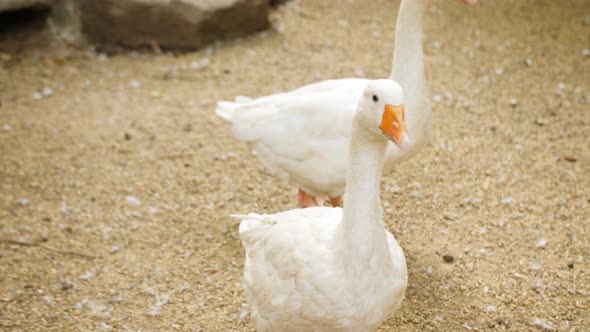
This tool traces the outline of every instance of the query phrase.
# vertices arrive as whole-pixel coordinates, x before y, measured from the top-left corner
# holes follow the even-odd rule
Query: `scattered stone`
[[[545,321],[538,318],[534,318],[533,323],[534,326],[539,329],[546,332],[556,331],[556,330],[551,323]]]
[[[70,213],[70,211],[66,203],[65,202],[63,203],[62,204],[60,208],[60,212],[65,215],[71,214]]]
[[[102,330],[106,331],[110,331],[114,328],[112,326],[107,324],[107,323],[103,321],[102,320],[101,325]]]
[[[24,207],[28,205],[29,204],[29,200],[25,198],[23,198],[19,200],[19,204]]]
[[[510,99],[510,105],[513,107],[511,108],[516,108],[518,105],[518,101],[517,99],[513,97],[513,98]]]
[[[9,131],[13,128],[8,124],[4,124],[3,126],[3,130],[8,131]]]
[[[499,68],[495,69],[495,74],[498,75],[502,75],[504,74],[504,70],[502,68]]]
[[[490,187],[492,178],[489,176],[487,176],[486,179],[482,185],[482,189],[485,191],[487,191],[489,188]]]
[[[142,85],[141,84],[140,82],[136,80],[132,80],[129,84],[132,88],[138,88]]]
[[[440,95],[436,94],[437,95],[433,95],[432,100],[437,103],[441,102],[442,98]]]
[[[427,274],[431,274],[433,273],[433,269],[432,266],[428,266],[426,270]]]
[[[485,312],[489,313],[494,312],[497,310],[497,307],[493,305],[489,305],[491,306],[487,306],[485,309]]]
[[[547,242],[544,238],[542,238],[537,242],[536,247],[539,248],[544,248],[546,246]]]
[[[502,325],[506,326],[508,325],[506,321],[502,318],[497,318],[497,319],[490,321],[487,324],[489,328],[493,328],[496,326]]]
[[[536,263],[536,262],[531,264],[531,270],[536,271],[538,271],[542,269],[542,265],[540,263]]]
[[[456,219],[456,215],[453,214],[449,212],[443,212],[442,216],[443,216],[444,219],[451,221]]]
[[[535,120],[535,124],[539,125],[540,126],[544,126],[546,124],[546,120],[544,118],[540,117],[539,117]]]
[[[87,280],[91,279],[95,277],[95,274],[93,272],[89,271],[79,276],[79,279],[83,280]]]
[[[48,295],[44,295],[46,296],[43,296],[43,298],[48,305],[53,306],[55,305],[55,301],[54,303],[52,296]]]
[[[209,58],[206,57],[202,59],[197,61],[191,61],[190,66],[193,69],[201,69],[206,67],[210,65],[211,62]]]
[[[569,162],[575,162],[577,161],[577,157],[573,155],[567,155],[563,156],[563,159]]]
[[[141,204],[141,203],[140,199],[132,195],[128,195],[127,197],[126,195],[126,202],[130,204],[131,205],[137,206]]]
[[[126,140],[131,140],[132,137],[130,133],[126,132],[125,131],[124,138]]]
[[[586,56],[590,56],[590,49],[586,48],[582,50],[582,55],[586,57]]]
[[[575,266],[576,265],[572,262],[571,262],[567,264],[568,268],[573,269]]]
[[[61,279],[61,289],[64,291],[71,289],[74,286],[69,277],[65,276],[67,277]]]
[[[530,58],[526,58],[524,62],[527,67],[531,67],[532,65],[532,60]]]
[[[38,100],[43,98],[43,95],[39,92],[37,91],[35,92],[31,95],[33,99],[34,99]]]
[[[512,204],[513,202],[513,198],[511,196],[507,196],[502,199],[502,203],[505,204]]]
[[[43,92],[41,92],[43,96],[48,97],[53,95],[53,89],[49,88],[50,87],[46,87],[41,91]]]
[[[444,261],[444,262],[448,263],[452,263],[454,260],[454,256],[453,256],[450,254],[446,254],[442,257]]]

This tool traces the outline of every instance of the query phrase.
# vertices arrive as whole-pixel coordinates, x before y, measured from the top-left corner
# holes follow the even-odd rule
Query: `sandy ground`
[[[237,236],[238,222],[227,217],[230,213],[281,211],[295,206],[295,190],[265,172],[247,144],[233,140],[225,123],[214,115],[214,102],[238,95],[260,96],[322,79],[356,76],[383,78],[390,72],[396,1],[296,1],[273,12],[274,30],[186,55],[127,53],[110,56],[40,45],[24,37],[4,36],[0,46],[12,55],[1,57],[0,81],[0,329],[4,331],[251,331],[253,326],[245,315],[241,277],[244,251]],[[586,0],[482,0],[474,9],[452,3],[436,3],[426,17],[426,63],[435,113],[436,139],[430,148],[383,179],[382,193],[388,227],[400,241],[408,259],[409,287],[402,308],[383,326],[382,331],[435,331],[502,330],[590,331],[590,55],[590,3]]]

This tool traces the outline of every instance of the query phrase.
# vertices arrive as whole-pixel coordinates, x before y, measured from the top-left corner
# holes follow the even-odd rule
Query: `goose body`
[[[348,157],[348,144],[350,140],[350,123],[355,112],[356,103],[369,80],[350,78],[323,81],[307,85],[291,91],[253,99],[238,96],[235,102],[219,102],[216,111],[219,116],[230,122],[233,135],[239,140],[252,142],[258,157],[269,171],[300,188],[299,205],[304,206],[321,205],[318,197],[336,198],[333,202],[338,202],[344,191],[346,184],[345,174]],[[407,124],[413,138],[413,144],[402,151],[393,144],[388,144],[385,160],[385,169],[389,169],[395,164],[416,154],[430,138],[431,112],[424,69],[422,42],[422,18],[426,0],[402,0],[400,7],[396,29],[393,68],[391,78],[402,86],[406,95]],[[469,4],[476,0],[459,0]],[[290,135],[283,134],[288,130]]]
[[[342,218],[342,208],[311,207],[306,209],[297,209],[270,215],[249,214],[240,224],[240,236],[247,252],[245,266],[244,283],[251,314],[258,331],[368,331],[377,329],[401,304],[407,284],[406,262],[403,250],[390,232],[385,231],[389,261],[368,261],[361,265],[349,264],[345,257],[335,257],[335,236]]]
[[[358,108],[350,122],[351,128],[347,166],[347,183],[344,208],[314,207],[264,215],[253,214],[234,216],[243,219],[238,230],[246,253],[244,268],[244,281],[248,303],[258,331],[373,331],[398,308],[402,302],[407,284],[406,260],[402,249],[392,234],[384,229],[379,194],[379,184],[388,142],[386,136],[404,148],[408,141],[404,120],[401,87],[391,80],[369,81],[362,93]]]

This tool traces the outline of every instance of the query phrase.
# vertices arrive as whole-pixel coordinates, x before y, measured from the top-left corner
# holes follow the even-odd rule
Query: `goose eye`
[[[374,102],[378,102],[379,98],[375,95],[373,95],[372,98]]]

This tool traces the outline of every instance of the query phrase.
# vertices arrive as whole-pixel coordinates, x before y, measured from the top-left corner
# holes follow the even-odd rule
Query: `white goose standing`
[[[253,142],[259,159],[270,172],[283,178],[299,188],[299,207],[322,205],[322,198],[328,196],[334,206],[339,205],[346,183],[345,175],[348,156],[348,143],[351,135],[350,126],[359,97],[369,80],[350,78],[318,82],[288,92],[252,99],[245,97],[236,98],[236,102],[219,102],[216,111],[217,115],[232,123],[232,132],[237,139]],[[384,168],[389,169],[394,164],[417,153],[429,139],[431,115],[424,69],[422,42],[422,17],[427,0],[402,0],[397,20],[393,61],[393,70],[390,78],[399,83],[406,94],[408,127],[413,136],[413,143],[407,150],[401,152],[394,144],[388,144]],[[454,0],[472,5],[476,0]]]
[[[406,260],[402,249],[394,237],[384,227],[379,192],[380,179],[389,138],[403,149],[409,141],[406,132],[402,88],[392,80],[375,80],[368,83],[363,93],[352,121],[344,208],[317,207],[291,210],[271,215],[234,215],[242,220],[239,231],[246,253],[244,281],[249,306],[258,331],[373,331],[398,308],[402,302],[407,284]]]

